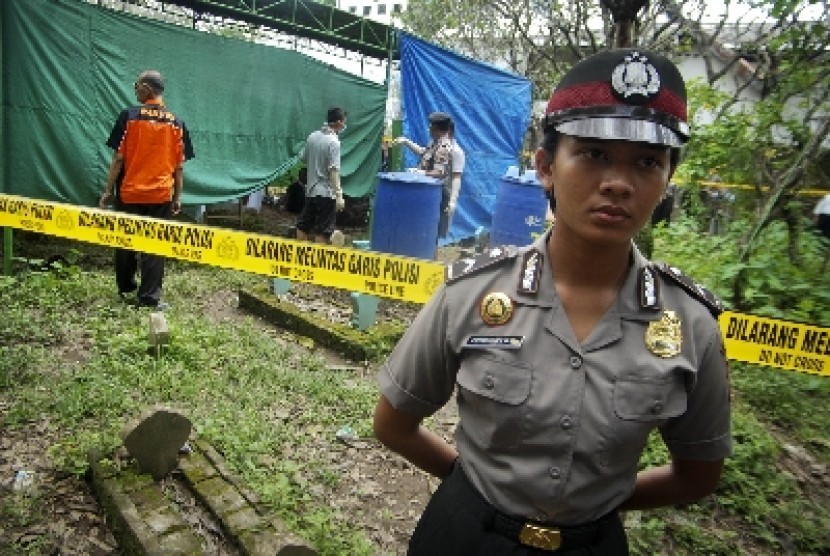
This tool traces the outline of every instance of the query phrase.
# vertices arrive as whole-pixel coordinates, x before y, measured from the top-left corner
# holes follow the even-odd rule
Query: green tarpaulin
[[[133,82],[142,69],[159,69],[168,81],[164,99],[169,108],[187,122],[197,157],[185,165],[184,204],[208,204],[236,198],[265,186],[294,165],[309,133],[322,125],[328,106],[341,106],[348,111],[348,129],[342,133],[344,192],[351,196],[363,196],[371,190],[380,164],[380,146],[387,92],[386,87],[332,67],[299,53],[211,34],[109,10],[76,0],[1,0],[0,7],[2,82],[2,140],[2,180],[0,192],[90,206],[96,202],[104,185],[112,152],[104,145],[119,110],[134,103]]]

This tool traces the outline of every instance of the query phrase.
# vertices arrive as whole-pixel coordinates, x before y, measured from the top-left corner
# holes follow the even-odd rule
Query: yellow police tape
[[[766,192],[770,187],[766,185],[758,185],[727,183],[715,181],[701,181],[695,180],[695,182],[699,186],[711,187],[717,189],[725,188],[730,189],[735,189],[754,190],[759,189]],[[802,189],[795,192],[799,195],[812,196],[823,196],[830,193],[830,190],[816,189]],[[675,178],[675,182],[683,185],[690,183],[686,180],[681,178]]]
[[[0,194],[0,226],[18,228],[85,242],[132,250],[279,278],[348,290],[404,301],[425,303],[444,280],[444,265],[434,262],[349,248],[342,248],[258,234],[136,216],[111,211]]]
[[[0,227],[13,227],[91,243],[135,250],[173,258],[324,286],[360,292],[403,301],[425,303],[444,281],[444,265],[434,262],[348,248],[341,248],[201,225],[160,220],[103,210],[0,194]],[[830,377],[830,329],[726,311],[719,320],[728,359]]]
[[[725,312],[718,318],[726,350],[726,354],[729,359],[830,377],[830,328],[819,327],[805,324],[760,317],[732,312]]]

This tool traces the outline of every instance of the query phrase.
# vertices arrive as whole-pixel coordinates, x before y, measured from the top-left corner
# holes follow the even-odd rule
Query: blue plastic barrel
[[[371,237],[371,250],[431,260],[435,257],[442,190],[441,180],[410,172],[379,172],[372,216]]]
[[[535,171],[530,169],[523,174],[519,174],[518,168],[510,166],[502,178],[502,182],[497,196],[492,221],[490,240],[490,245],[513,245],[522,246],[534,242],[534,236],[543,232],[548,202],[541,184],[537,179]]]

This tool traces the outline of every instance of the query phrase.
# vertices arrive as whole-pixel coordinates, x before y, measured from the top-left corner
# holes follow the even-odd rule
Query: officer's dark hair
[[[341,108],[337,107],[333,107],[328,109],[327,116],[327,123],[331,124],[346,120],[347,112]]]
[[[562,134],[554,128],[547,128],[543,133],[543,135],[540,146],[552,160],[558,146],[558,143]],[[678,148],[669,147],[670,155],[670,165],[673,171],[680,163],[682,155],[682,150]]]
[[[443,120],[439,121],[434,121],[429,124],[439,131],[444,132],[449,132],[452,126],[452,120]]]

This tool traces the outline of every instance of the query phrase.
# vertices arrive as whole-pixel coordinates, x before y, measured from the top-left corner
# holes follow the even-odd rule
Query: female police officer
[[[463,260],[448,267],[447,281],[426,305],[379,372],[380,395],[373,424],[378,439],[420,468],[444,479],[425,510],[410,541],[410,554],[628,554],[627,540],[617,511],[689,503],[713,492],[731,448],[728,369],[715,316],[721,307],[715,298],[673,268],[646,260],[631,241],[665,192],[688,136],[685,85],[676,67],[661,55],[638,50],[614,50],[594,55],[577,64],[557,86],[546,110],[543,144],[536,154],[536,173],[555,201],[555,225],[528,248],[493,248],[479,259]],[[422,420],[442,407],[456,390],[459,416],[454,447],[423,427]],[[672,457],[669,464],[637,473],[638,460],[652,429],[658,429]]]

